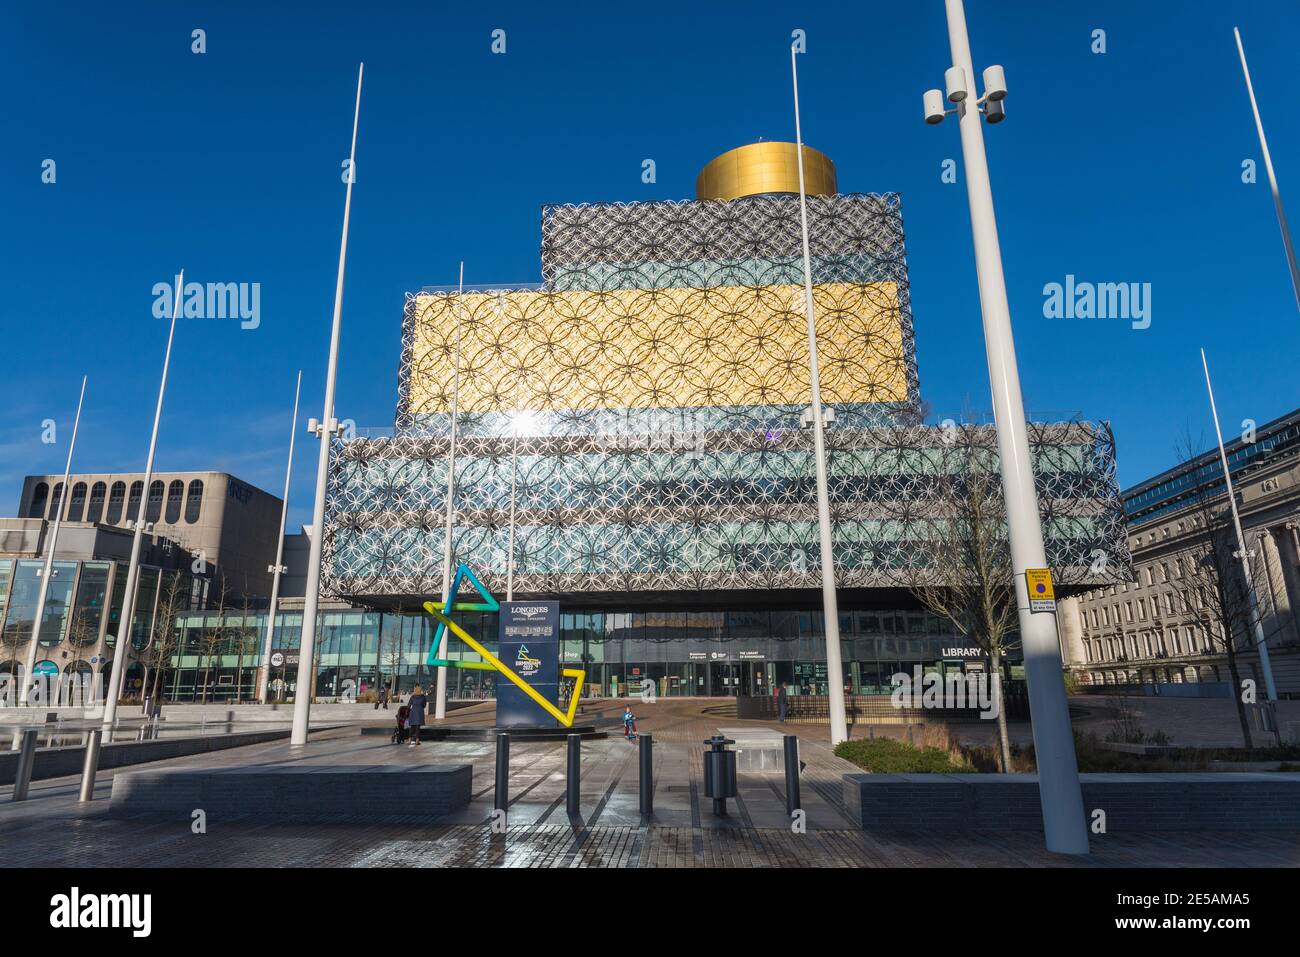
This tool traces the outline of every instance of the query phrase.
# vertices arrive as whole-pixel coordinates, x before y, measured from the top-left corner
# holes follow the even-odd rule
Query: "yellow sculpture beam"
[[[450,630],[483,658],[488,663],[527,694],[541,707],[553,716],[565,727],[572,727],[585,677],[585,671],[578,669],[562,669],[561,676],[576,678],[567,713],[562,712],[535,689],[451,619],[438,610],[433,602],[424,602],[424,610]]]

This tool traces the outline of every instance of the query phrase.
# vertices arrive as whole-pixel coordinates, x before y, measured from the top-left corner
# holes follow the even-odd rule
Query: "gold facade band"
[[[422,294],[414,297],[409,410],[413,415],[449,412],[455,364],[454,344],[459,340],[459,407],[462,412],[488,412],[806,404],[810,395],[807,338],[801,285],[688,289]],[[907,398],[907,359],[895,282],[814,285],[823,401],[829,403],[904,402]]]
[[[750,195],[799,193],[797,144],[786,142],[759,142],[734,149],[720,155],[708,163],[697,177],[696,198],[700,200],[728,200]],[[834,164],[826,154],[804,145],[805,186],[807,195],[834,195],[837,191],[837,176]]]

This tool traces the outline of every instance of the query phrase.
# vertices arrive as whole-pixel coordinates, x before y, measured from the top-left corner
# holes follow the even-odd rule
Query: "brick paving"
[[[721,704],[678,699],[635,705],[640,730],[653,735],[655,746],[655,814],[644,819],[639,810],[637,747],[618,736],[584,742],[581,813],[570,820],[565,809],[565,744],[512,742],[511,801],[505,833],[490,830],[495,759],[491,742],[448,741],[407,748],[351,728],[316,733],[306,749],[277,742],[153,764],[148,767],[261,765],[297,762],[324,764],[472,763],[473,799],[466,809],[434,822],[414,807],[408,822],[370,825],[288,825],[243,818],[208,819],[208,833],[194,836],[186,824],[108,817],[108,799],[115,770],[98,776],[95,803],[77,805],[75,776],[33,783],[29,802],[10,804],[7,788],[0,789],[0,838],[5,866],[416,867],[1075,867],[1300,866],[1300,834],[1168,832],[1138,836],[1094,836],[1089,859],[1061,857],[1044,851],[1041,833],[930,833],[924,828],[886,835],[855,829],[842,803],[840,775],[855,768],[831,754],[826,727],[770,725],[800,735],[807,833],[793,833],[784,806],[784,778],[780,772],[741,772],[739,799],[728,803],[729,817],[715,819],[701,779],[703,740],[721,727],[765,724],[736,721]],[[623,701],[587,705],[587,721],[621,713]],[[456,724],[491,723],[491,707],[479,707],[455,716]]]

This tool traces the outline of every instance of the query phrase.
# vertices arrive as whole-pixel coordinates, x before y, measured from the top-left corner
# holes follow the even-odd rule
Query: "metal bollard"
[[[510,748],[509,735],[506,731],[497,734],[496,749],[495,786],[494,809],[501,810],[506,810],[509,802],[509,758]]]
[[[99,758],[102,735],[102,728],[97,728],[89,731],[79,797],[79,802],[88,802],[92,800]]]
[[[789,815],[801,808],[798,738],[793,735],[783,736],[787,811]]]
[[[652,752],[653,744],[651,735],[645,734],[640,737],[639,746],[640,782],[640,811],[642,815],[653,815],[653,763]]]
[[[27,799],[29,786],[34,768],[35,753],[37,746],[38,731],[35,727],[23,730],[20,752],[17,765],[12,800],[16,802]]]
[[[567,739],[567,772],[566,805],[567,813],[571,816],[578,815],[580,811],[580,780],[581,738],[580,734],[568,734]]]

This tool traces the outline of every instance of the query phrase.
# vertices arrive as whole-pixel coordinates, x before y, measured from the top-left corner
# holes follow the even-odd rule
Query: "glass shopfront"
[[[561,665],[586,670],[583,696],[767,696],[778,683],[792,695],[827,695],[825,640],[821,613],[807,610],[686,611],[561,611]],[[314,696],[327,700],[366,696],[394,683],[401,692],[436,683],[436,670],[427,665],[437,624],[424,612],[378,612],[348,609],[322,612],[317,645]],[[963,667],[961,662],[944,663],[944,652],[958,642],[937,617],[918,611],[852,611],[841,614],[840,629],[846,691],[856,694],[888,693],[893,673]],[[167,684],[175,700],[235,700],[255,697],[266,612],[244,617],[192,611],[180,617],[181,654],[174,658]],[[301,613],[281,611],[276,617],[269,678],[276,696],[286,700],[296,693]],[[498,675],[487,670],[453,669],[448,672],[449,696],[468,701],[494,697]],[[454,615],[461,626],[495,652],[497,614],[473,612]],[[445,653],[452,660],[479,660],[479,656],[451,635]]]

